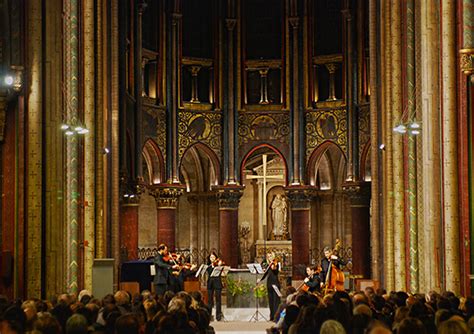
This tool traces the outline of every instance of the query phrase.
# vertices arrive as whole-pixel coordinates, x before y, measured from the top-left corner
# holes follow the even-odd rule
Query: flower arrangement
[[[267,297],[268,294],[266,286],[263,284],[259,284],[253,289],[254,291],[254,296],[259,299],[266,297]]]
[[[239,295],[243,295],[247,293],[251,290],[251,286],[249,282],[240,279],[236,280],[232,279],[229,275],[226,278],[226,283],[227,291],[233,296]]]

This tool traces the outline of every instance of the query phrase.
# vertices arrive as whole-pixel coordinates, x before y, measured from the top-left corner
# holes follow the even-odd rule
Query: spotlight
[[[85,128],[81,128],[81,130],[75,130],[80,134],[85,134],[89,133],[89,130]]]
[[[104,147],[103,150],[103,154],[107,154],[111,152],[110,151],[107,147]]]
[[[66,130],[65,133],[65,135],[70,136],[74,134],[75,133],[71,130]]]
[[[405,125],[401,124],[393,128],[393,131],[398,133],[403,134],[407,132],[407,129]]]
[[[123,196],[124,198],[128,198],[129,196],[129,194],[124,194]]]
[[[419,124],[417,121],[413,121],[413,123],[412,123],[408,126],[412,129],[417,129],[421,128],[420,122]]]
[[[65,124],[62,124],[61,127],[62,130],[66,130],[70,128],[69,125]]]
[[[385,150],[385,145],[384,144],[380,144],[379,149],[381,150]]]
[[[74,130],[79,133],[84,129],[82,126],[76,126]]]
[[[9,75],[6,75],[4,79],[4,83],[8,86],[12,86],[14,82],[14,80],[13,76]]]
[[[419,135],[420,134],[420,130],[416,129],[414,129],[410,131],[410,134],[415,135]]]

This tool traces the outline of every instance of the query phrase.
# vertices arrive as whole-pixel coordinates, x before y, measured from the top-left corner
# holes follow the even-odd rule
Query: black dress
[[[280,269],[280,263],[277,263],[275,269],[272,269],[272,264],[270,264],[261,280],[266,278],[267,280],[266,284],[267,288],[269,302],[270,314],[270,321],[273,321],[277,310],[280,303],[280,298],[273,287],[274,284],[280,290],[280,285],[279,281],[278,276]]]
[[[211,274],[216,266],[210,265],[206,270],[208,277],[207,285],[208,299],[208,305],[212,316],[212,309],[214,306],[214,296],[215,294],[216,316],[216,320],[220,321],[223,318],[221,302],[222,287],[223,287],[220,275],[216,277],[211,277]]]

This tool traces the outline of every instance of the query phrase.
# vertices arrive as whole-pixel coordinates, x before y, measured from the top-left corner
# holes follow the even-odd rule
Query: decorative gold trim
[[[460,61],[460,67],[463,73],[468,76],[473,74],[474,72],[474,48],[467,48],[465,49],[460,49],[459,52],[461,56]]]
[[[315,103],[317,109],[322,108],[328,108],[332,109],[336,108],[345,107],[346,105],[344,100],[340,99],[336,100],[332,100],[320,101]]]
[[[213,104],[202,102],[192,102],[186,101],[188,102],[183,102],[183,106],[178,109],[183,110],[188,110],[205,111],[209,111],[213,110]]]
[[[181,61],[181,64],[185,66],[195,66],[208,67],[212,67],[214,63],[213,59],[202,58],[190,57],[183,57]]]
[[[245,68],[247,71],[251,70],[270,69],[268,68],[275,69],[281,69],[282,67],[282,60],[280,59],[273,59],[271,60],[246,60],[245,64]]]
[[[342,54],[331,54],[333,55],[328,55],[314,56],[312,60],[313,62],[313,64],[322,65],[330,63],[341,63],[343,62],[343,58]]]

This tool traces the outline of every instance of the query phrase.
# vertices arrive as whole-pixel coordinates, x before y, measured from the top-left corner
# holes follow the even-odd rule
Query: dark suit
[[[169,270],[173,267],[163,260],[163,255],[158,253],[154,260],[155,269],[156,273],[153,282],[155,286],[155,291],[158,296],[162,295],[168,290],[169,278],[169,274],[170,276]]]
[[[276,310],[277,310],[280,303],[280,298],[275,291],[272,285],[276,285],[280,289],[280,285],[279,281],[278,276],[280,269],[279,264],[277,264],[276,269],[271,269],[271,264],[267,269],[264,275],[261,280],[267,279],[266,285],[268,294],[270,313],[270,320],[273,321],[275,317]]]
[[[315,275],[307,278],[310,279],[306,282],[305,283],[309,288],[309,290],[307,290],[311,293],[316,291],[320,291],[320,286],[321,280],[320,276],[315,274]]]
[[[220,276],[216,277],[211,277],[211,273],[212,273],[215,267],[210,264],[206,271],[208,275],[207,287],[208,297],[208,307],[209,305],[211,316],[212,314],[212,309],[214,305],[214,295],[215,293],[216,305],[216,320],[222,320],[221,295],[223,286]]]
[[[321,261],[321,267],[322,269],[320,274],[321,282],[326,283],[326,279],[330,262],[327,258],[323,258]],[[339,258],[335,260],[330,261],[339,269],[341,269],[341,266],[345,264],[345,262],[341,259]],[[330,281],[330,274],[328,278]]]

